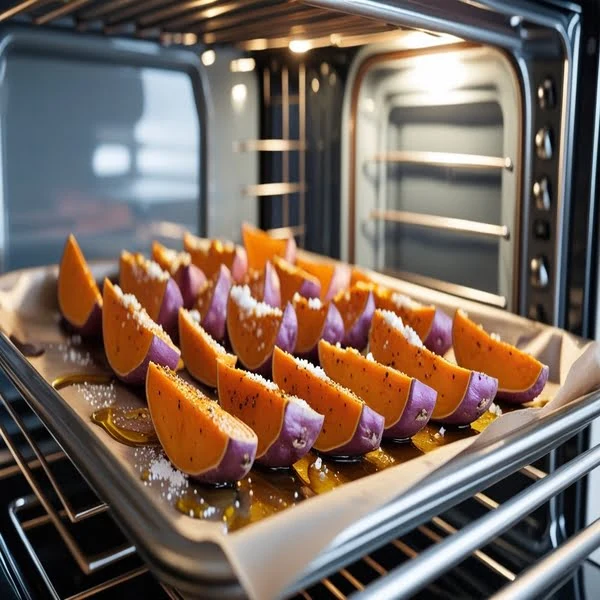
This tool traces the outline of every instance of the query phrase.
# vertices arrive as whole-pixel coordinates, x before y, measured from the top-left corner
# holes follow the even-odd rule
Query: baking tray
[[[102,352],[72,339],[60,328],[56,294],[57,266],[17,271],[0,277],[0,365],[100,498],[109,505],[114,518],[158,577],[187,595],[201,597],[270,597],[295,591],[489,485],[543,455],[576,433],[600,412],[600,382],[588,376],[572,378],[557,407],[534,408],[507,414],[493,425],[505,422],[504,429],[491,427],[475,439],[461,439],[409,462],[345,485],[330,494],[318,495],[238,531],[224,535],[220,524],[192,519],[176,510],[158,485],[147,485],[140,476],[140,452],[115,441],[89,419],[93,408],[74,385],[57,391],[49,383],[67,372],[106,373]],[[434,303],[450,313],[459,306],[504,338],[531,350],[550,366],[550,384],[546,393],[554,396],[574,359],[597,361],[597,349],[572,335],[515,316],[380,275],[373,278],[420,301]],[[116,402],[129,406],[141,406],[140,394],[117,383]],[[25,358],[9,337],[45,347],[43,355]],[[117,276],[115,263],[98,263],[91,266],[96,279]],[[290,539],[295,539],[293,561],[289,560]],[[587,365],[583,373],[598,372]]]

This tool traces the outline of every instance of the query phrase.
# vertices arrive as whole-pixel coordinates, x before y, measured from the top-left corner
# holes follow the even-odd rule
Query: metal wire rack
[[[290,40],[310,40],[311,47],[334,45],[353,45],[363,43],[364,36],[385,34],[398,29],[379,20],[373,20],[309,6],[300,0],[187,0],[183,1],[165,0],[74,0],[67,2],[52,0],[22,0],[0,10],[0,22],[15,18],[35,25],[58,25],[74,27],[81,31],[97,31],[112,35],[133,35],[145,38],[159,38],[166,43],[178,43],[188,45],[199,43],[208,45],[232,44],[248,50],[288,47]],[[264,19],[268,16],[268,33],[265,37]]]
[[[469,597],[488,597],[495,592],[497,598],[535,598],[569,573],[600,543],[600,523],[595,522],[521,575],[524,566],[532,561],[525,548],[528,529],[537,526],[533,510],[600,464],[600,447],[595,447],[549,475],[532,466],[520,467],[518,474],[525,484],[521,493],[504,503],[496,502],[494,488],[471,495],[466,510],[473,515],[473,506],[479,507],[479,517],[463,527],[454,507],[384,544],[376,545],[359,559],[327,572],[316,583],[309,581],[299,592],[291,591],[288,597],[319,600],[323,598],[340,600],[349,596],[387,598],[432,597],[436,598]],[[32,435],[31,422],[40,423],[22,401],[0,394],[0,403],[6,419],[0,420],[0,434],[14,463],[5,455],[5,465],[0,471],[0,479],[4,480],[21,471],[34,494],[16,497],[8,507],[10,521],[52,598],[60,600],[81,600],[121,586],[149,584],[165,598],[182,599],[179,592],[154,580],[130,543],[119,537],[119,530],[111,518],[109,508],[87,488],[86,503],[72,500],[74,467],[67,482],[56,475],[56,466],[70,462],[67,456],[52,444],[39,441],[40,435]],[[54,571],[44,563],[43,543],[48,544],[49,530],[79,571],[80,589],[73,593],[61,594],[53,579]],[[113,543],[96,553],[84,550],[90,526],[99,528]],[[599,402],[591,397],[579,407],[578,426],[600,414]],[[78,486],[88,487],[78,478]]]

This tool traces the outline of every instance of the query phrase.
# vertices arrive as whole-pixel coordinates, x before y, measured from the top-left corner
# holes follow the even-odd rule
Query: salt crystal
[[[501,341],[501,338],[499,334],[495,333],[491,333],[490,335],[491,339],[495,340],[496,341]]]
[[[277,390],[278,386],[273,382],[266,379],[259,374],[250,372],[247,372],[243,375],[246,377],[260,383],[264,387],[270,390]]]
[[[393,292],[391,296],[391,300],[397,308],[401,308],[414,309],[419,307],[420,305],[409,297],[405,295],[401,294],[397,292]]]
[[[323,305],[322,304],[319,298],[309,298],[307,302],[308,306],[311,310],[317,310],[321,309]]]
[[[94,409],[98,409],[108,407],[112,405],[116,402],[116,389],[114,383],[106,384],[89,384],[86,382],[76,386],[76,390],[81,394],[86,402]]]
[[[391,327],[400,332],[411,345],[422,348],[424,347],[423,343],[416,332],[409,326],[404,324],[401,318],[393,312],[388,310],[380,310],[380,313],[383,317],[386,323]]]
[[[204,334],[204,338],[217,353],[221,354],[225,354],[227,353],[224,347],[218,342],[205,330],[201,326],[201,317],[199,312],[195,309],[193,310],[187,311],[188,316],[201,328]]]
[[[321,469],[322,465],[322,461],[321,457],[317,457],[317,459],[312,463],[311,467],[318,470]]]
[[[375,360],[371,352],[367,352],[369,353],[366,355],[366,359],[370,361],[375,362]]]
[[[320,367],[314,365],[305,359],[295,357],[295,361],[297,365],[304,369],[308,371],[319,378],[325,380],[329,379],[328,378],[324,370]]]
[[[231,288],[230,296],[242,311],[257,317],[272,316],[282,317],[282,311],[278,308],[273,307],[252,297],[250,289],[247,285],[240,286],[236,285]]]
[[[440,427],[439,434],[442,437],[444,437],[446,431],[444,427]]]
[[[502,415],[503,413],[501,407],[496,404],[492,402],[488,408],[488,411],[498,417]]]

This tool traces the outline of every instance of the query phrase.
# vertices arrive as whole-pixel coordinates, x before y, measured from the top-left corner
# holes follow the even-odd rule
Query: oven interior
[[[85,252],[95,258],[113,257],[115,248],[146,250],[153,238],[174,246],[184,230],[237,239],[241,222],[250,221],[276,233],[292,231],[304,248],[375,268],[474,298],[590,336],[590,274],[571,265],[595,250],[583,225],[595,217],[588,199],[594,183],[580,174],[589,163],[587,131],[573,150],[570,113],[590,99],[582,91],[575,100],[563,88],[580,80],[572,74],[580,42],[568,37],[577,15],[583,40],[596,9],[582,13],[568,3],[544,3],[537,14],[528,3],[520,12],[492,2],[405,3],[400,26],[390,3],[364,2],[376,11],[369,18],[337,11],[342,3],[250,0],[244,2],[139,0],[12,1],[0,3],[4,45],[1,50],[2,266],[4,270],[57,261],[64,236],[75,230]],[[111,516],[13,386],[2,381],[0,492],[2,598],[181,597],[178,592],[157,582],[120,532]],[[580,479],[420,591],[420,598],[478,598],[491,596],[582,526],[584,485]],[[543,459],[334,572],[288,595],[301,598],[346,598],[528,488],[587,447],[587,434],[581,434]],[[598,568],[586,560],[557,581],[550,594],[558,598],[590,598]],[[574,228],[575,256],[558,252]],[[530,268],[534,259],[546,266],[546,286]],[[563,174],[574,170],[578,195],[572,195]],[[598,61],[595,53],[580,56],[579,71]],[[54,511],[65,529],[58,528],[49,514]]]

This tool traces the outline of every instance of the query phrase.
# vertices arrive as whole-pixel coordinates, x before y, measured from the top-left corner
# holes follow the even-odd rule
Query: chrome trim
[[[490,600],[512,600],[516,598],[520,600],[535,599],[543,596],[557,583],[562,580],[579,565],[579,563],[587,557],[600,546],[600,518],[572,537],[547,556],[525,571],[517,578],[515,582],[507,586],[491,597]]]
[[[287,67],[283,67],[281,73],[282,103],[282,138],[287,141],[290,135],[290,114],[289,91],[289,72]],[[282,200],[282,223],[285,227],[290,225],[290,199],[288,194],[284,193]],[[284,185],[289,183],[289,155],[285,152],[282,157],[282,177]]]
[[[473,155],[456,153],[436,152],[404,151],[392,151],[390,152],[376,154],[369,160],[375,162],[382,162],[454,168],[464,169],[503,170],[513,171],[514,165],[511,157],[497,157],[481,155]]]
[[[424,551],[410,562],[398,567],[354,596],[358,600],[376,597],[380,600],[409,598],[444,572],[460,563],[465,558],[500,534],[513,526],[529,513],[582,477],[600,465],[600,444],[559,468],[554,472],[504,503],[501,507],[470,523],[456,533]],[[539,574],[530,581],[532,592],[537,590],[536,585],[541,585],[545,578],[540,581]],[[597,543],[600,538],[600,525],[592,529],[591,538]],[[558,564],[570,565],[572,558],[559,554]],[[505,598],[526,597],[528,596],[510,595]],[[556,571],[559,578],[565,571]]]
[[[299,223],[306,224],[306,196],[305,192],[306,172],[306,158],[305,151],[307,147],[306,136],[306,68],[305,64],[299,65],[298,80],[298,86],[299,106],[298,110],[299,128],[299,144],[303,151],[298,154],[298,169],[300,181],[304,184],[302,189],[299,194],[298,213],[299,211]],[[305,235],[305,227],[303,224],[303,235]],[[304,246],[304,239],[302,245]]]
[[[242,194],[247,197],[281,196],[280,195],[296,193],[301,191],[305,188],[303,184],[295,183],[286,183],[281,182],[277,183],[265,183],[245,186],[242,190]]]
[[[300,140],[278,139],[262,139],[260,140],[246,140],[234,142],[233,148],[234,152],[251,152],[255,151],[264,152],[278,152],[299,151],[303,151],[306,149],[304,143]]]
[[[404,211],[390,210],[379,210],[375,209],[370,211],[370,219],[386,221],[427,228],[471,234],[473,234],[477,236],[508,240],[510,239],[510,231],[507,225],[497,225],[462,219]]]
[[[448,282],[431,277],[404,271],[395,271],[387,268],[383,273],[390,276],[432,289],[477,302],[504,309],[507,307],[507,299],[503,296],[464,286]]]

